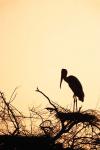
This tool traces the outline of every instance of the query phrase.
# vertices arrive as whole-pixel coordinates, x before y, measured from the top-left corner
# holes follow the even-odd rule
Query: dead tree
[[[95,110],[91,110],[81,111],[81,107],[77,112],[73,112],[70,110],[63,108],[57,104],[55,103],[47,96],[41,91],[37,88],[37,90],[36,91],[40,93],[47,99],[49,103],[52,107],[45,108],[52,114],[54,114],[54,116],[53,116],[56,123],[54,125],[51,120],[47,120],[43,121],[40,125],[41,129],[43,130],[45,134],[49,134],[55,142],[55,143],[58,142],[62,143],[63,147],[67,148],[76,149],[96,149],[100,148],[100,112]]]

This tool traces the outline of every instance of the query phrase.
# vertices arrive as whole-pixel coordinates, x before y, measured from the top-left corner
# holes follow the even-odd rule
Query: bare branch
[[[56,110],[57,109],[55,105],[53,103],[48,96],[46,96],[43,92],[38,89],[38,88],[37,86],[36,92],[38,92],[42,94],[49,102],[55,109]]]

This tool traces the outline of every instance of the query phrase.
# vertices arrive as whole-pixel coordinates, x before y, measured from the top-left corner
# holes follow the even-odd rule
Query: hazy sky
[[[48,102],[38,93],[34,92],[37,86],[47,94],[51,99],[55,101],[62,106],[72,105],[73,100],[72,97],[72,93],[68,85],[63,82],[61,91],[59,87],[60,78],[60,74],[61,68],[67,68],[69,75],[72,74],[78,77],[82,83],[85,94],[85,99],[84,103],[78,102],[85,108],[100,108],[100,1],[98,0],[0,0],[0,66],[0,89],[4,92],[8,99],[16,86],[20,86],[17,92],[18,94],[14,103],[23,110],[25,110],[27,106],[45,104],[46,106]]]

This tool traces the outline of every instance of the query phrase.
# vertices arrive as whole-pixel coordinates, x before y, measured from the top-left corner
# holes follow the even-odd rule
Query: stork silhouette
[[[83,102],[84,100],[84,94],[82,86],[80,82],[75,76],[71,75],[67,77],[68,71],[66,69],[62,69],[61,72],[61,76],[60,87],[61,89],[61,85],[63,80],[68,83],[69,87],[70,87],[74,94],[73,96],[74,100],[73,111],[75,111],[75,104],[76,106],[76,112],[77,110],[77,98],[81,101]]]

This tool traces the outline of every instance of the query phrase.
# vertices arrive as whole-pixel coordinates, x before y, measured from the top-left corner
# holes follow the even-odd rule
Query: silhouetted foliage
[[[95,149],[99,150],[100,148],[100,111],[94,110],[90,110],[82,111],[82,108],[80,108],[75,112],[71,111],[70,109],[66,109],[60,106],[56,103],[49,99],[49,97],[47,96],[41,91],[37,88],[37,90],[36,91],[40,93],[47,99],[49,103],[49,107],[48,107],[41,111],[33,106],[32,107],[29,111],[30,115],[28,116],[23,115],[23,114],[12,105],[12,101],[13,101],[16,95],[15,93],[16,89],[14,91],[10,99],[11,100],[6,100],[4,93],[0,92],[0,145],[0,150],[15,150],[30,149],[28,150],[35,149],[42,149],[59,150],[63,149],[70,150],[86,150],[91,149],[95,150]],[[35,121],[39,121],[39,125],[37,128],[38,132],[34,130],[36,126]],[[28,129],[27,126],[27,121],[31,122],[30,123],[30,127]]]

